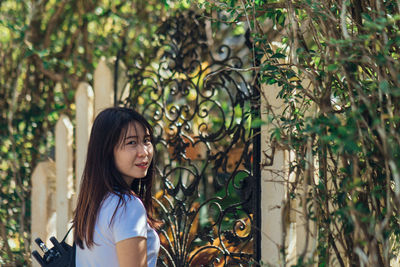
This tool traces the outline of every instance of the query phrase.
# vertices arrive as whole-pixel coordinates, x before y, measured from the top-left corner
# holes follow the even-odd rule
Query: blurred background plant
[[[74,95],[79,81],[93,82],[93,72],[100,57],[112,59],[117,54],[122,36],[129,35],[129,54],[133,59],[139,54],[150,62],[152,58],[152,37],[159,21],[163,19],[166,13],[178,9],[188,7],[183,3],[171,3],[155,1],[145,1],[69,0],[21,1],[0,1],[0,110],[1,114],[0,127],[0,171],[0,265],[22,266],[30,262],[30,179],[33,169],[39,161],[54,157],[54,126],[61,112],[73,119],[75,110]]]

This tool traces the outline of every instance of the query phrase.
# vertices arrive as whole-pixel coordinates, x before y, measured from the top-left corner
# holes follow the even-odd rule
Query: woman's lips
[[[137,167],[145,169],[148,168],[148,163],[147,162],[143,162],[143,163],[136,164]]]

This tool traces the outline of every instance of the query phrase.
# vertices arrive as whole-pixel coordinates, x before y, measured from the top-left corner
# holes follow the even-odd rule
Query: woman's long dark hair
[[[74,213],[73,225],[74,229],[74,240],[79,247],[83,248],[83,242],[85,242],[87,247],[91,247],[94,243],[93,236],[95,226],[99,211],[100,205],[108,193],[117,194],[120,198],[116,209],[125,204],[124,194],[136,195],[142,200],[146,209],[149,224],[153,227],[158,227],[158,222],[153,215],[153,210],[151,190],[155,172],[155,147],[153,137],[153,130],[151,126],[144,117],[132,109],[120,107],[113,107],[104,110],[98,114],[92,127],[88,148],[87,157],[81,183],[76,209]],[[149,132],[154,149],[154,154],[146,176],[141,179],[135,179],[130,187],[124,180],[117,168],[114,159],[114,149],[126,134],[130,124],[138,122]],[[139,188],[139,180],[141,180],[141,188]]]

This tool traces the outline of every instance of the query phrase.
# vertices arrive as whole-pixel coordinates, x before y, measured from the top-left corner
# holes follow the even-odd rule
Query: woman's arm
[[[142,237],[133,237],[117,242],[116,245],[116,249],[118,260],[120,267],[147,267],[147,242],[146,238]]]

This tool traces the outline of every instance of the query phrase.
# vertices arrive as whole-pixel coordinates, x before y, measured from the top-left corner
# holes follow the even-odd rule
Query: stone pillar
[[[307,202],[307,197],[313,194],[314,187],[318,184],[318,161],[316,157],[312,155],[311,139],[307,140],[306,163],[306,172],[301,185],[299,183],[296,193],[298,194],[298,198],[292,207],[296,210],[295,214],[296,228],[296,249],[297,258],[302,257],[307,260],[313,257],[316,261],[314,253],[316,249],[317,243],[317,225],[311,220],[308,217],[310,211],[307,208],[307,203],[309,207],[311,204]],[[316,106],[313,102],[305,114],[306,117],[314,117],[317,113]],[[309,90],[313,86],[309,79],[305,76],[301,78],[301,85]],[[315,204],[313,210],[315,213]]]
[[[287,173],[288,163],[288,153],[276,146],[273,159],[273,164],[269,166],[263,166],[261,174],[261,202],[262,212],[261,219],[262,223],[261,250],[261,260],[266,263],[276,266],[283,261],[280,253],[280,249],[284,244],[284,238],[283,233],[289,225],[289,207],[286,201],[286,182],[288,179]],[[277,98],[280,88],[275,85],[262,86],[261,103],[261,116],[262,120],[268,122],[270,114],[265,110],[272,109],[275,114],[280,114],[284,107],[283,101]],[[271,163],[265,154],[272,155],[273,146],[270,142],[271,131],[275,126],[270,122],[261,127],[261,152],[262,150],[261,165]]]

